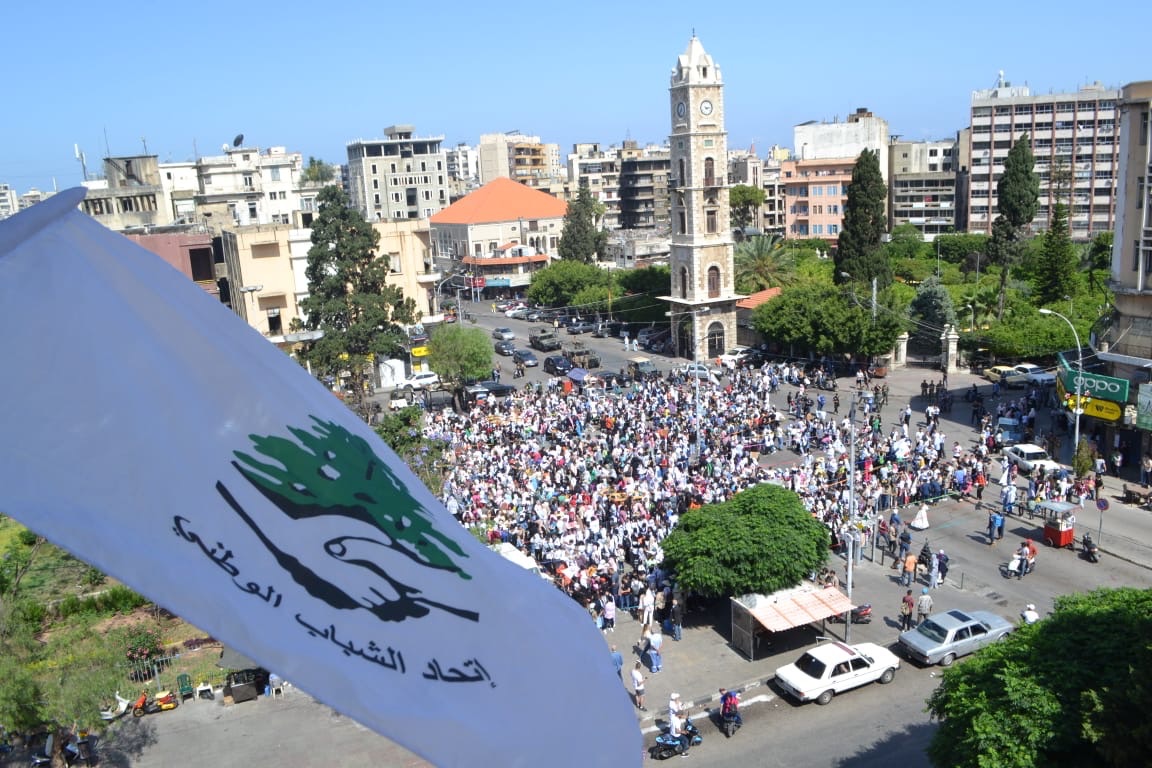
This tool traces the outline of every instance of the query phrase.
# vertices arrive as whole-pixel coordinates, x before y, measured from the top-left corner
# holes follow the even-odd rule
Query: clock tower
[[[671,296],[663,297],[669,304],[677,354],[697,356],[700,361],[715,358],[736,343],[736,301],[743,297],[735,293],[733,257],[734,245],[731,232],[727,174],[727,136],[724,125],[723,83],[719,69],[694,35],[672,71],[669,93],[672,131],[670,137]]]

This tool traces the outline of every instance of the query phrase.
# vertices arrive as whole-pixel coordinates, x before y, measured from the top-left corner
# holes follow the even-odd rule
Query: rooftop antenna
[[[111,157],[111,154],[106,126],[103,129],[104,136],[106,148],[106,157]]]
[[[238,133],[234,138],[232,145],[235,149],[242,145],[244,139],[244,135],[242,133]]]
[[[78,143],[74,145],[75,158],[80,162],[82,169],[82,176],[84,181],[88,181],[88,175],[86,167],[86,158],[84,153],[79,148]]]

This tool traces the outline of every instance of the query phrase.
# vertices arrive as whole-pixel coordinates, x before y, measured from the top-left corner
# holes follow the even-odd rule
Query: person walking
[[[949,566],[949,558],[946,554],[943,549],[940,549],[936,556],[938,572],[938,578],[937,582],[934,586],[939,587],[945,582]]]
[[[655,606],[655,597],[652,590],[649,586],[641,595],[639,605],[641,613],[640,625],[645,627],[652,623]]]
[[[918,562],[918,558],[916,554],[909,552],[905,557],[903,563],[902,584],[905,586],[911,586],[916,580],[915,576]]]
[[[633,687],[635,706],[642,711],[648,711],[644,705],[645,683],[645,678],[642,671],[642,662],[636,661],[631,672],[631,678]]]
[[[612,597],[609,595],[605,597],[601,612],[602,624],[602,629],[605,634],[609,632],[614,632],[614,626],[616,614],[616,606]]]
[[[940,578],[939,571],[939,560],[937,555],[934,553],[929,555],[929,565],[928,582],[930,590],[938,587]]]
[[[683,608],[677,599],[673,598],[670,610],[670,617],[673,639],[678,642],[682,639]]]
[[[1003,527],[1003,517],[995,510],[991,510],[988,519],[987,533],[989,540],[989,545],[995,545],[998,531]]]
[[[619,678],[622,680],[622,671],[624,664],[623,656],[618,650],[617,645],[612,645],[610,656],[613,666]]]
[[[915,601],[912,595],[912,590],[908,589],[901,600],[900,613],[900,627],[901,631],[907,631],[913,628],[912,618],[915,605]]]
[[[933,605],[933,599],[929,593],[929,589],[926,587],[922,589],[921,594],[916,603],[917,613],[916,625],[920,625],[931,613]]]

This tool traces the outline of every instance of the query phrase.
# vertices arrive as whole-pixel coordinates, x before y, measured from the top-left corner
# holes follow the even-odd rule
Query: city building
[[[781,181],[784,187],[784,210],[785,236],[790,239],[819,239],[831,244],[837,241],[842,225],[847,192],[856,158],[844,157],[828,159],[792,159],[781,162]]]
[[[476,148],[464,143],[459,143],[455,146],[445,150],[445,158],[448,181],[450,203],[477,189],[480,185],[479,154]]]
[[[834,120],[830,122],[810,121],[794,127],[794,157],[781,162],[781,181],[784,187],[784,224],[786,237],[800,239],[821,239],[831,244],[837,240],[842,226],[847,189],[856,161],[865,149],[876,152],[883,181],[888,184],[889,131],[887,121],[874,115],[865,108],[859,108],[844,121]]]
[[[889,231],[902,224],[910,224],[916,227],[928,242],[934,241],[936,235],[956,231],[956,174],[957,141],[901,141],[894,136],[889,147],[888,195]]]
[[[781,161],[777,158],[779,147],[772,147],[766,160],[757,157],[754,147],[746,151],[731,151],[729,157],[729,181],[733,184],[738,184],[760,188],[765,192],[765,201],[749,225],[752,231],[745,234],[784,235],[786,227],[784,211],[785,186],[781,180]],[[786,151],[783,156],[788,157]]]
[[[1113,230],[1119,144],[1116,104],[1120,92],[1095,83],[1074,93],[1033,95],[1027,86],[1012,86],[1001,73],[996,88],[972,91],[970,113],[971,142],[968,156],[963,163],[969,171],[968,231],[990,234],[993,221],[998,214],[997,183],[1003,172],[1003,164],[1012,146],[1023,134],[1030,138],[1041,187],[1039,209],[1033,221],[1033,232],[1046,229],[1057,200],[1069,205],[1069,224],[1073,240],[1087,241],[1096,233]]]
[[[553,196],[507,178],[497,178],[430,218],[433,253],[440,263],[445,274],[454,273],[468,275],[470,288],[478,295],[489,297],[526,289],[534,272],[546,266],[557,249],[568,204]]]
[[[125,236],[158,256],[198,285],[216,300],[220,300],[221,294],[219,277],[224,277],[223,270],[217,270],[213,235],[207,228],[200,225],[178,225],[167,228],[155,228],[147,233],[125,232]]]
[[[540,142],[540,137],[513,132],[481,135],[479,149],[480,181],[485,184],[502,177],[511,178],[533,187],[549,187],[566,179],[565,165],[561,162],[559,145]]]
[[[1112,376],[1119,381],[1127,381],[1134,390],[1124,404],[1124,412],[1119,429],[1119,439],[1131,447],[1131,453],[1125,457],[1127,464],[1135,464],[1144,453],[1152,452],[1152,374],[1152,185],[1152,125],[1152,80],[1126,84],[1119,92],[1118,126],[1120,139],[1118,150],[1118,179],[1114,238],[1109,286],[1114,294],[1115,310],[1093,327],[1091,342],[1099,358],[1110,364]]]
[[[625,141],[619,152],[618,196],[619,200],[619,229],[666,229],[669,225],[669,182],[670,154],[668,147],[649,146],[641,147],[634,141]]]
[[[592,196],[606,208],[602,224],[604,228],[610,231],[619,228],[620,211],[619,188],[620,161],[618,148],[612,147],[607,151],[602,151],[599,143],[579,143],[574,145],[573,152],[568,155],[568,185],[557,196],[569,201],[573,199],[581,186],[587,186]]]
[[[0,220],[15,214],[19,210],[18,205],[19,196],[11,186],[5,183],[0,183]]]
[[[370,221],[427,218],[450,204],[446,154],[443,148],[443,136],[416,137],[412,125],[394,125],[384,129],[385,139],[359,140],[347,143],[348,173],[348,188],[352,204]]]
[[[222,155],[201,157],[195,161],[198,189],[193,199],[196,218],[206,218],[210,226],[221,230],[231,227],[257,225],[291,225],[294,213],[300,209],[297,193],[303,162],[302,155],[277,145],[261,152],[260,148],[224,145]],[[187,183],[187,171],[177,164],[172,182]],[[183,215],[187,215],[185,202],[181,202]]]
[[[671,242],[669,265],[671,276],[671,296],[663,297],[669,304],[677,354],[705,354],[709,359],[718,356],[737,341],[737,301],[742,298],[734,289],[733,243],[728,195],[728,156],[724,106],[724,90],[721,71],[694,35],[671,75],[669,93],[672,132],[670,136]]]
[[[175,220],[168,193],[162,184],[159,165],[156,155],[106,157],[103,161],[103,176],[84,180],[83,184],[87,190],[85,198],[81,203],[81,210],[108,228],[117,231],[137,228],[170,226]]]

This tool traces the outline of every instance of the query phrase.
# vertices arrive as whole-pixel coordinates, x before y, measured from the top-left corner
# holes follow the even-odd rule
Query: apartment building
[[[200,157],[194,163],[199,188],[193,199],[196,216],[207,219],[209,225],[218,228],[272,224],[287,225],[293,222],[293,213],[299,210],[298,190],[303,161],[301,153],[287,151],[285,147],[275,146],[263,151],[256,147],[224,146],[222,155]],[[172,181],[174,185],[178,178],[187,178],[187,171],[177,163]]]
[[[359,140],[347,143],[348,185],[352,205],[360,211],[368,221],[426,218],[450,205],[448,189],[447,160],[443,145],[443,136],[417,137],[413,125],[394,125],[384,129],[385,139]]]
[[[531,136],[515,132],[481,135],[479,149],[480,181],[484,185],[500,177],[512,178],[530,187],[550,187],[566,179],[565,167],[561,160],[559,145],[542,142],[538,136]]]
[[[604,152],[599,143],[576,143],[567,158],[567,169],[568,185],[557,196],[569,201],[573,199],[581,186],[587,186],[593,198],[605,206],[605,212],[602,224],[604,228],[611,231],[619,228],[620,205],[619,200],[619,183],[620,165],[619,150],[615,145]]]
[[[0,183],[0,220],[13,215],[18,211],[18,196],[14,189],[9,185],[5,183]]]
[[[888,195],[889,230],[903,224],[912,224],[923,234],[925,241],[931,242],[939,234],[955,231],[956,225],[957,175],[956,171],[957,145],[956,140],[940,141],[899,141],[895,136],[889,145]]]
[[[784,213],[785,237],[797,239],[821,239],[833,244],[838,238],[842,225],[847,192],[856,158],[845,157],[828,159],[794,159],[781,162],[781,178],[784,188],[785,209]]]
[[[153,155],[109,157],[103,159],[103,175],[83,181],[88,192],[81,204],[81,210],[108,228],[117,231],[136,228],[163,227],[173,224],[175,219],[167,190],[163,186],[157,157]]]
[[[445,157],[450,203],[456,200],[480,187],[479,154],[477,149],[465,143],[459,143],[454,147],[445,149]]]
[[[1041,187],[1039,209],[1032,225],[1035,232],[1046,229],[1057,200],[1068,205],[1070,230],[1074,240],[1087,241],[1096,233],[1113,229],[1119,146],[1117,101],[1120,92],[1095,83],[1072,93],[1033,95],[1027,86],[1013,86],[1000,75],[996,88],[972,91],[970,113],[971,145],[965,163],[969,169],[968,228],[970,232],[990,233],[993,220],[998,216],[996,184],[1003,172],[1003,163],[1014,142],[1023,134],[1030,137]]]
[[[667,229],[669,225],[669,172],[671,164],[670,147],[654,145],[640,147],[635,141],[626,141],[619,151],[619,229]]]
[[[762,233],[783,236],[786,228],[784,209],[785,186],[781,179],[781,162],[776,157],[774,151],[770,151],[768,159],[761,159],[756,154],[753,147],[747,151],[737,150],[729,152],[729,183],[757,187],[765,192],[765,200],[750,226]]]
[[[848,158],[854,163],[864,149],[877,152],[881,172],[886,185],[888,181],[889,128],[887,121],[876,116],[865,108],[859,108],[843,121],[836,119],[830,122],[809,121],[794,127],[794,144],[795,156],[800,160],[834,160]]]

